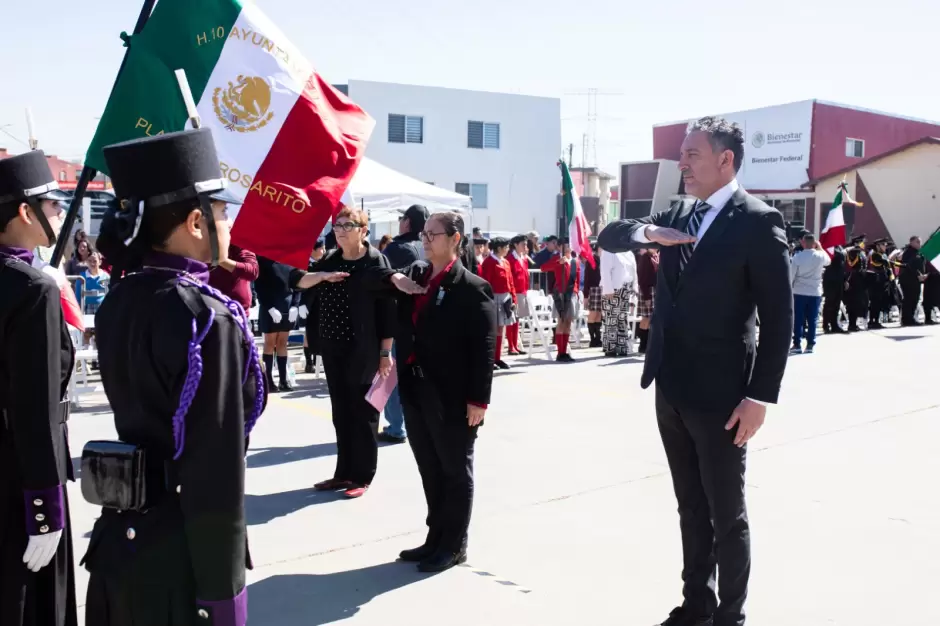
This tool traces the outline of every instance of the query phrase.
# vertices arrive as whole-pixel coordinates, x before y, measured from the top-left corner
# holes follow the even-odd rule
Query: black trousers
[[[77,614],[73,549],[68,498],[64,493],[65,527],[56,552],[51,562],[37,573],[30,572],[22,560],[28,541],[25,522],[26,514],[22,480],[18,464],[18,454],[13,445],[12,434],[0,423],[0,626],[76,626]]]
[[[683,585],[684,605],[691,613],[703,616],[714,614],[714,626],[744,626],[744,608],[750,571],[750,534],[745,502],[745,477],[746,449],[733,445],[735,431],[726,431],[724,427],[730,415],[677,409],[671,405],[657,386],[656,395],[656,409],[659,429],[667,457],[678,502],[683,551]],[[716,598],[716,572],[720,577],[721,584]]]
[[[333,422],[336,433],[337,447],[337,461],[334,478],[365,486],[370,485],[375,476],[377,465],[377,444],[374,433],[374,426],[378,420],[378,411],[364,399],[371,385],[361,382],[361,375],[355,371],[350,355],[341,351],[329,350],[322,354],[326,378],[331,401]]]
[[[916,279],[910,279],[900,278],[900,284],[902,291],[901,318],[902,324],[910,324],[914,322],[917,308],[921,297],[921,283]]]
[[[467,420],[466,404],[454,402],[447,398],[442,398],[438,390],[423,374],[420,369],[405,365],[399,367],[399,391],[409,440],[420,472],[428,509],[426,522],[429,528],[428,540],[440,550],[455,552],[466,548],[474,491],[473,466],[474,448],[478,427],[469,427]]]
[[[840,293],[834,293],[831,295],[826,295],[824,299],[822,315],[823,321],[823,328],[825,332],[833,332],[839,325],[838,319],[842,297]]]

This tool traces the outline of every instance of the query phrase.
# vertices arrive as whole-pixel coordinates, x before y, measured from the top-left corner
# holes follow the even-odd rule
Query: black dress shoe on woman
[[[432,556],[437,550],[436,545],[426,543],[418,547],[402,551],[399,555],[399,559],[406,562],[413,562],[418,563]]]
[[[467,559],[467,555],[466,551],[455,552],[447,551],[437,551],[432,555],[421,561],[418,566],[419,572],[431,573],[442,572],[455,566],[465,563]]]

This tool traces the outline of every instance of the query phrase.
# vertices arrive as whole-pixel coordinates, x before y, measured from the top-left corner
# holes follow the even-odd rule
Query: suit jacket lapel
[[[720,240],[725,231],[733,221],[737,212],[737,208],[745,203],[746,193],[743,189],[739,188],[719,212],[696,246],[694,251],[680,278],[679,287],[688,280],[690,275],[694,274],[697,267],[707,260],[710,249]]]
[[[662,247],[660,250],[660,270],[673,296],[676,294],[679,278],[679,264],[680,258],[678,245],[669,247]],[[676,207],[676,213],[671,223],[671,227],[679,230],[685,230],[691,217],[694,202],[683,200]]]

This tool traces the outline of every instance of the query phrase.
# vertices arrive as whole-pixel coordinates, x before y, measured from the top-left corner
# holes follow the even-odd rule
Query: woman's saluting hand
[[[398,273],[391,277],[391,283],[400,291],[406,294],[413,295],[423,294],[427,291],[426,287],[420,285],[415,282],[403,274]]]

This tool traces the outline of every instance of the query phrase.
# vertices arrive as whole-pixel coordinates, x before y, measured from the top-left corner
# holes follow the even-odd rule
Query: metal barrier
[[[538,269],[529,269],[529,290],[540,291],[544,294],[550,293],[548,279],[550,274],[545,273]]]

